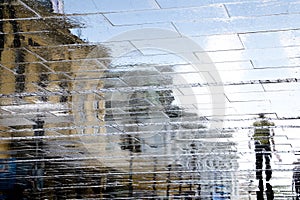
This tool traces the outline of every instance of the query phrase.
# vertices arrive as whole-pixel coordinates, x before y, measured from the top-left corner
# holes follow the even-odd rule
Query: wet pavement
[[[230,199],[298,199],[297,194],[300,190],[299,160],[299,85],[300,3],[296,1],[274,0],[270,1],[230,0],[199,1],[191,0],[84,0],[14,0],[0,0],[0,199],[207,199],[211,200]]]

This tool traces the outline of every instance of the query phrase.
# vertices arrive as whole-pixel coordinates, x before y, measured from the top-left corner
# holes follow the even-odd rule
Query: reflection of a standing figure
[[[272,136],[271,134],[271,130],[267,127],[270,126],[274,126],[274,123],[263,118],[265,118],[263,114],[260,114],[259,117],[261,120],[254,122],[253,126],[255,126],[254,135],[255,148],[256,162],[256,179],[263,179],[262,175],[263,167],[263,159],[265,159],[265,167],[266,181],[270,180],[272,176],[272,173],[270,161],[272,156],[271,154],[271,150],[270,139],[274,145],[273,138],[274,134],[272,130]]]
[[[259,191],[257,191],[257,199],[263,199],[263,193],[264,189],[263,180],[263,160],[265,160],[265,173],[266,177],[265,178],[267,182],[272,178],[272,173],[271,164],[270,162],[272,157],[271,150],[271,141],[273,145],[274,148],[274,142],[273,138],[274,134],[273,130],[270,130],[269,126],[274,126],[274,122],[270,122],[266,119],[265,118],[264,114],[259,114],[259,116],[260,120],[256,121],[253,125],[255,128],[253,137],[254,139],[255,144],[256,168],[256,177],[259,181],[259,186],[258,184]],[[268,200],[274,199],[274,194],[272,188],[272,186],[268,183],[266,183],[266,195]]]
[[[260,178],[258,187],[259,191],[258,190],[256,194],[257,194],[257,200],[263,200],[264,198],[264,189],[263,180],[261,179]],[[274,198],[274,192],[270,183],[266,183],[266,194],[267,200],[273,200]]]
[[[295,162],[292,164],[296,165],[293,170],[293,186],[295,190],[296,194],[296,200],[299,200],[300,192],[300,162],[298,161],[299,162]]]

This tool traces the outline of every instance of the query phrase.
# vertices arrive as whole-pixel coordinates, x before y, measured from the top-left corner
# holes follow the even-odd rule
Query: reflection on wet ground
[[[188,0],[185,9],[178,0],[171,3],[167,0],[140,1],[128,0],[116,5],[117,0],[100,2],[87,0],[82,10],[79,1],[45,0],[0,0],[0,92],[0,199],[211,199],[215,200],[236,199],[298,199],[300,194],[299,164],[297,158],[298,108],[288,115],[284,105],[279,105],[282,98],[292,99],[291,94],[296,95],[298,85],[297,68],[291,68],[296,62],[297,54],[280,57],[276,60],[266,53],[264,59],[260,58],[261,49],[270,48],[271,41],[259,44],[260,51],[252,47],[254,37],[263,38],[269,33],[271,38],[281,35],[283,30],[268,31],[270,27],[263,23],[266,16],[281,19],[281,7],[287,4],[278,4],[273,14],[270,10],[257,9],[257,13],[245,12],[245,19],[240,18],[239,5],[254,6],[258,5],[232,0],[203,4]],[[194,13],[208,21],[206,34],[184,37],[182,33],[195,32],[188,25],[195,22],[188,11],[196,6]],[[251,30],[242,25],[257,17],[264,26],[254,25]],[[223,17],[227,20],[232,17],[233,34],[221,23]],[[293,48],[297,47],[296,24],[284,31],[294,35],[295,41]],[[271,52],[280,53],[288,50],[283,45]],[[264,66],[268,60],[270,65],[282,63],[281,67]],[[215,28],[210,27],[209,23],[220,24]],[[278,21],[278,29],[284,28]],[[103,42],[109,35],[112,39]],[[264,3],[271,8],[274,4]],[[297,12],[289,7],[289,12]],[[264,73],[268,78],[261,78]],[[287,74],[286,67],[291,69]]]

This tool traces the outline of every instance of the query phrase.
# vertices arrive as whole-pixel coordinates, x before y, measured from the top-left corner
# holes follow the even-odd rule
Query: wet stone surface
[[[184,0],[72,0],[0,0],[0,199],[205,199],[209,200],[232,199],[297,199],[300,194],[299,139],[299,83],[300,3],[295,0],[252,1],[248,0]]]

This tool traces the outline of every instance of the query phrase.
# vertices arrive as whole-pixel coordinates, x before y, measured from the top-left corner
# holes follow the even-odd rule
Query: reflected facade
[[[2,198],[29,199],[51,198],[55,199],[66,198],[137,198],[141,197],[150,198],[189,198],[202,196],[209,200],[212,196],[224,196],[227,200],[235,190],[235,184],[233,180],[235,156],[224,157],[210,154],[215,153],[213,149],[202,149],[206,146],[214,146],[213,142],[200,141],[206,138],[213,137],[205,126],[205,120],[195,113],[187,112],[182,108],[172,103],[175,99],[171,89],[151,89],[152,86],[172,86],[172,66],[166,66],[162,69],[154,66],[110,66],[109,49],[99,46],[89,45],[70,33],[68,29],[76,25],[52,13],[51,1],[41,1],[38,5],[42,15],[49,16],[49,19],[35,21],[36,28],[32,26],[32,20],[16,21],[6,21],[2,23],[2,42],[1,61],[2,65],[1,82],[2,140],[1,144],[3,169],[2,188]],[[24,5],[16,1],[2,2],[3,18],[23,18]],[[118,89],[116,82],[123,82],[127,87],[151,87],[142,90],[132,90],[125,92],[110,91],[109,88]],[[224,149],[231,148],[225,142]],[[200,162],[204,157],[206,162]],[[21,32],[27,30],[26,34]]]

